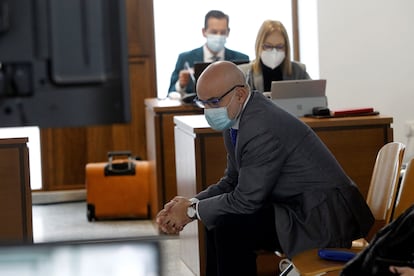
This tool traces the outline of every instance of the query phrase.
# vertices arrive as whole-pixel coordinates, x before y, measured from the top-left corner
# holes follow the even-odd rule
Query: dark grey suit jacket
[[[201,220],[208,229],[214,228],[217,220],[220,216],[228,214],[252,214],[264,206],[271,204],[275,212],[275,226],[282,249],[287,256],[291,257],[305,249],[327,247],[350,247],[352,240],[365,236],[375,220],[363,197],[354,183],[345,173],[331,153],[318,137],[313,130],[297,118],[286,112],[258,92],[253,92],[240,118],[238,136],[236,146],[232,145],[228,130],[223,133],[227,154],[227,167],[224,177],[218,182],[195,196],[200,199],[199,212]]]

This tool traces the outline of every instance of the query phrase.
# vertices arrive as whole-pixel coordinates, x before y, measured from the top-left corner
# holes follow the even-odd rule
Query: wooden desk
[[[26,144],[28,140],[27,138],[15,138],[11,139],[0,139],[0,219],[1,223],[0,232],[0,244],[33,243],[32,222],[32,210],[31,191],[29,183],[29,162],[28,149]]]
[[[152,186],[150,191],[151,195],[150,201],[151,209],[151,217],[154,218],[158,212],[162,209],[165,203],[177,195],[177,191],[175,161],[174,132],[174,126],[173,117],[177,115],[196,114],[202,114],[203,110],[192,105],[186,105],[177,100],[172,100],[166,99],[162,100],[154,98],[145,99],[146,113],[146,130],[147,152],[147,158],[151,164],[153,174],[151,183],[157,183]]]
[[[332,152],[347,173],[359,186],[363,195],[367,196],[372,171],[377,153],[383,145],[393,140],[393,131],[391,127],[392,118],[383,116],[366,116],[362,117],[355,117],[324,119],[301,118],[304,122],[311,126],[322,140]],[[188,116],[174,116],[175,128],[175,142],[177,187],[179,195],[191,197],[211,184],[216,183],[223,174],[226,166],[226,155],[221,132],[214,131],[210,128],[202,115],[192,115]],[[202,228],[200,222],[187,225],[180,235],[181,251],[182,259],[196,275],[204,275],[199,271],[204,271],[204,240]]]
[[[385,144],[393,141],[393,130],[391,126],[394,118],[383,116],[363,116],[359,117],[330,118],[326,119],[302,118],[302,120],[312,128],[331,151],[339,162],[345,171],[355,182],[359,187],[365,198],[368,192],[372,171],[375,163],[376,156],[380,148]]]

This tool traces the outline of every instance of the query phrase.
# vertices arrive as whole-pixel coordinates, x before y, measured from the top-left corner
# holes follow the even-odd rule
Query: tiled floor
[[[130,238],[139,237],[145,237],[158,240],[161,248],[162,270],[164,276],[180,275],[181,276],[193,276],[191,272],[181,261],[179,257],[179,239],[175,236],[160,236],[152,221],[148,220],[125,220],[88,222],[86,215],[86,202],[75,202],[55,204],[37,205],[33,205],[33,234],[35,243],[78,241],[98,239]]]

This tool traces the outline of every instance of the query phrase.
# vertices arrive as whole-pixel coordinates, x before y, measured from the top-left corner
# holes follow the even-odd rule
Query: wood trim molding
[[[297,61],[300,61],[300,49],[299,30],[299,26],[298,7],[298,0],[292,0],[291,4],[292,8],[292,30],[293,36],[292,40],[293,50],[293,59]]]

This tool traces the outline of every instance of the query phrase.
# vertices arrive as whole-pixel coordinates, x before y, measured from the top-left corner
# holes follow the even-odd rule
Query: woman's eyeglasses
[[[278,51],[284,50],[285,49],[285,45],[283,44],[279,44],[274,46],[274,45],[267,44],[263,44],[262,47],[262,49],[266,51],[270,51],[274,49],[276,49]]]

